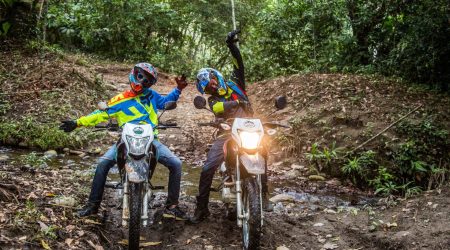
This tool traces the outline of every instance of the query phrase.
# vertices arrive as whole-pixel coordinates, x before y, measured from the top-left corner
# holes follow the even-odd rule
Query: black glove
[[[238,41],[238,38],[236,38],[236,35],[240,33],[240,31],[241,30],[238,29],[234,30],[228,33],[226,40],[227,45],[228,44],[232,44]]]
[[[76,120],[69,120],[65,121],[61,121],[62,124],[60,125],[59,129],[64,131],[65,132],[70,132],[76,129],[77,128],[77,124]]]
[[[250,102],[243,100],[239,100],[237,101],[240,107],[246,111],[252,112],[252,108]]]
[[[184,74],[180,77],[176,77],[175,80],[177,84],[177,87],[181,92],[188,84],[187,80],[186,82],[186,77]]]

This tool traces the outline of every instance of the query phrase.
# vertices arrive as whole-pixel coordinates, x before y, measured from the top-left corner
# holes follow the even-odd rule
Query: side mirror
[[[206,99],[204,97],[200,96],[196,96],[194,99],[194,106],[198,109],[204,109],[206,106]]]
[[[107,103],[103,101],[102,101],[98,103],[98,109],[102,111],[104,111],[108,109],[109,107]]]
[[[174,101],[168,101],[170,102],[166,102],[165,105],[164,109],[167,110],[172,110],[176,108],[177,107],[177,103]]]
[[[275,106],[277,110],[279,110],[284,109],[287,105],[287,100],[286,96],[280,96],[275,99]]]

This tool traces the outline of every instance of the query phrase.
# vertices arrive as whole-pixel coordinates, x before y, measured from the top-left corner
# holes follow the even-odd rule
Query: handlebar
[[[156,126],[155,129],[159,129],[164,130],[170,128],[182,128],[179,126],[173,126],[159,125],[160,126]]]
[[[281,124],[276,122],[264,122],[263,125],[264,127],[271,128],[281,127],[286,128],[291,128],[290,126]],[[197,123],[197,125],[202,126],[206,126],[219,127],[221,123],[224,123],[229,124],[225,121],[220,121],[221,120],[212,122]]]
[[[220,123],[218,122],[206,122],[204,123],[197,123],[197,125],[202,126],[210,126],[215,127],[219,126]]]
[[[119,124],[105,124],[101,125],[97,125],[93,127],[96,128],[95,132],[106,130],[111,131],[119,131],[122,129],[117,125]],[[170,128],[181,128],[179,125],[178,127],[176,122],[160,122],[159,125],[154,128],[155,129],[159,129],[164,130]]]
[[[291,126],[285,125],[275,122],[265,122],[264,121],[263,126],[270,128],[280,127],[287,128],[291,128]]]

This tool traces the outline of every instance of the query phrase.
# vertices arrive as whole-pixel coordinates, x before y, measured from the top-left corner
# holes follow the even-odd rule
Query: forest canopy
[[[336,73],[377,73],[389,76],[397,76],[413,82],[418,82],[447,89],[450,78],[450,21],[448,0],[393,1],[383,0],[314,0],[309,1],[293,0],[240,0],[235,1],[237,26],[242,30],[241,43],[248,76],[254,81],[279,75],[307,72]],[[232,29],[230,1],[213,1],[197,0],[190,1],[174,0],[157,1],[153,0],[108,0],[28,1],[0,0],[1,40],[24,36],[23,30],[36,39],[44,37],[47,43],[65,48],[103,55],[115,59],[126,59],[134,61],[149,61],[166,71],[177,73],[192,73],[200,67],[208,66],[222,68],[228,64],[229,57],[224,44],[225,35]]]

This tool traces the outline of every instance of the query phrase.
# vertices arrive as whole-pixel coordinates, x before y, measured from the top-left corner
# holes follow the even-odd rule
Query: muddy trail
[[[276,204],[273,212],[266,213],[261,245],[261,249],[448,249],[450,245],[450,215],[448,209],[450,192],[447,185],[438,190],[427,192],[409,200],[376,198],[369,192],[362,192],[346,182],[324,176],[311,177],[308,164],[303,157],[285,157],[285,144],[274,148],[269,160],[269,176],[271,199]],[[63,151],[42,153],[32,153],[28,150],[13,149],[6,147],[0,149],[0,248],[49,249],[126,249],[127,230],[121,227],[120,190],[106,189],[101,210],[96,216],[79,219],[73,213],[85,203],[89,192],[96,160],[118,137],[118,133],[108,133],[105,140],[98,141],[81,152]],[[235,221],[228,220],[224,215],[225,208],[218,198],[218,194],[213,192],[210,206],[211,216],[203,222],[195,226],[176,221],[161,219],[167,189],[157,193],[155,198],[150,204],[151,226],[142,229],[141,244],[145,249],[241,249],[241,235]],[[198,127],[196,123],[213,120],[213,115],[204,110],[196,110],[192,103],[197,92],[192,84],[184,90],[179,100],[177,109],[166,113],[161,120],[177,122],[181,129],[161,131],[160,139],[183,160],[182,190],[180,205],[188,214],[193,214],[198,182],[207,147],[212,140],[212,128]],[[127,75],[131,66],[123,64],[105,65],[92,65],[90,70],[99,75],[108,87],[109,97],[127,88]],[[266,115],[271,107],[263,104],[272,102],[271,98],[280,91],[267,92],[270,88],[260,90],[263,84],[250,86],[250,93],[260,96],[262,92],[267,99],[255,101],[255,107]],[[301,101],[290,93],[292,104],[287,110],[276,113],[273,118],[285,122],[291,117],[297,115],[295,105],[308,104],[315,96]],[[168,93],[175,85],[171,80],[172,76],[161,73],[155,89],[162,94]],[[167,186],[168,170],[159,164],[152,184]],[[117,170],[112,168],[108,182],[118,181]],[[86,67],[79,67],[79,73]],[[308,139],[317,135],[311,134]],[[219,183],[217,178],[213,184]]]

